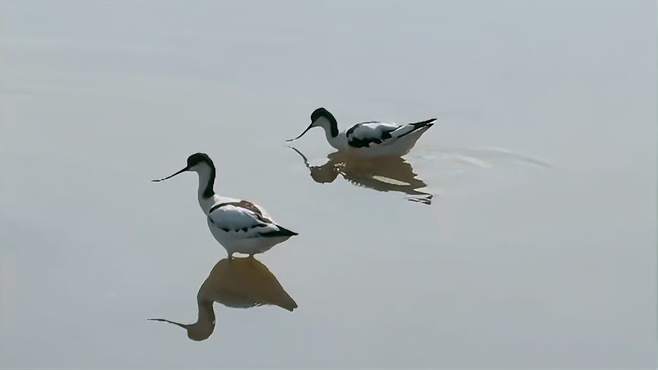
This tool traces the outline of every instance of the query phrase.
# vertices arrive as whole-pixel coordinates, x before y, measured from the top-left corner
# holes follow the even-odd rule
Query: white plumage
[[[310,126],[297,137],[287,141],[292,141],[301,137],[310,129],[314,127],[323,127],[327,140],[331,146],[345,153],[361,157],[399,157],[408,153],[422,134],[428,130],[436,119],[434,118],[414,123],[402,124],[373,121],[358,123],[342,133],[338,131],[337,122],[333,115],[324,108],[318,108],[312,113]]]
[[[157,182],[165,180],[186,171],[196,172],[199,177],[198,199],[200,207],[207,217],[208,226],[213,236],[227,251],[230,259],[235,252],[252,255],[265,252],[274,246],[298,234],[277,224],[263,208],[249,201],[231,198],[218,195],[214,193],[215,168],[211,159],[205,153],[197,153],[190,156],[187,161],[187,166],[181,170],[165,178],[152,181]]]
[[[231,203],[218,204],[212,207],[208,214],[208,220],[214,226],[230,233],[238,233],[251,236],[259,233],[276,231],[277,229],[267,220],[253,211],[241,207],[239,202]]]

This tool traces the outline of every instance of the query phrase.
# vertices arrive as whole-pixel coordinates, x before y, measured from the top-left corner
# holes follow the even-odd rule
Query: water
[[[194,3],[57,1],[48,3],[10,2],[2,3],[0,161],[0,368],[409,367],[655,367],[656,96],[655,5],[639,2],[365,2]],[[283,298],[280,290],[258,290],[275,280],[299,307],[291,312],[276,306],[233,308],[215,302],[216,326],[207,341],[193,342],[176,326],[145,320],[158,317],[190,324],[197,319],[197,292],[226,252],[212,239],[196,201],[196,176],[184,174],[159,185],[148,181],[182,168],[189,153],[208,152],[218,165],[218,193],[257,201],[299,235],[257,259],[271,274],[261,283],[237,285],[233,305],[250,306],[267,294]],[[334,112],[340,124],[375,119],[413,121],[438,116],[439,120],[406,159],[376,169],[341,163],[316,129],[294,144],[298,153],[283,142],[307,127],[311,111],[321,105]]]

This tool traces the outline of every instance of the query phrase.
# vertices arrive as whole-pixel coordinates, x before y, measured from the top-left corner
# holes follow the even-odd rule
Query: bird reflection
[[[213,333],[216,321],[213,305],[214,302],[218,302],[226,306],[236,308],[247,308],[264,305],[275,305],[292,312],[298,306],[284,289],[275,277],[264,264],[251,257],[243,258],[235,258],[231,260],[225,259],[219,261],[213,268],[208,277],[201,286],[197,295],[198,315],[197,322],[190,324],[184,324],[165,319],[148,319],[169,323],[185,329],[189,338],[198,341],[205,340]]]
[[[295,148],[290,147],[301,156],[313,180],[318,183],[332,183],[339,175],[352,184],[384,192],[393,191],[408,194],[408,200],[430,205],[434,195],[418,190],[428,185],[418,178],[410,163],[401,157],[380,158],[361,160],[348,157],[338,152],[327,155],[328,161],[320,166],[311,166],[305,155]]]

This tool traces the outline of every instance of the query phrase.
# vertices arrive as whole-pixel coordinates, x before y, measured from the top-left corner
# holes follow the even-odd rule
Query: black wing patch
[[[372,143],[376,144],[380,144],[387,139],[389,139],[393,136],[389,133],[398,128],[392,128],[388,130],[382,130],[380,137],[370,137],[358,138],[353,135],[355,130],[359,128],[362,124],[371,123],[376,123],[376,120],[371,122],[365,122],[357,124],[352,127],[346,132],[346,136],[348,139],[348,145],[358,148],[363,147],[368,147]]]
[[[259,234],[264,237],[268,237],[287,236],[294,236],[299,234],[295,232],[285,228],[279,225],[275,225],[277,226],[279,230],[277,231],[272,231]]]

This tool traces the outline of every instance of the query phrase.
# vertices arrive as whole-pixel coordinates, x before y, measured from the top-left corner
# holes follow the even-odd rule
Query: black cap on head
[[[313,111],[313,112],[311,115],[311,120],[312,122],[323,116],[329,118],[327,117],[332,117],[331,113],[323,107],[320,107]]]
[[[332,137],[338,135],[337,123],[333,115],[327,110],[323,106],[314,110],[311,115],[311,123],[300,135],[295,138],[286,140],[288,142],[296,140],[300,138],[309,130],[314,127],[319,127],[316,125],[314,126],[315,122],[320,118],[325,117],[329,122],[329,127]]]
[[[196,153],[191,155],[190,155],[187,160],[187,166],[188,168],[193,167],[193,166],[202,162],[205,162],[209,164],[213,164],[210,158],[207,154],[203,153]]]

